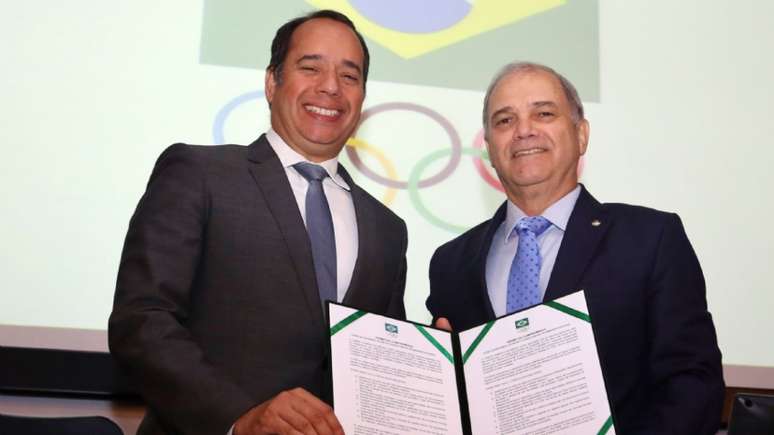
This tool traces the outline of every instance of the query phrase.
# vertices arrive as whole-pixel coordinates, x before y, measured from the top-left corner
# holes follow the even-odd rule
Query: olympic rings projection
[[[394,164],[383,151],[362,138],[352,137],[347,141],[346,153],[355,168],[364,176],[387,188],[381,201],[388,205],[392,204],[399,188],[407,190],[412,204],[422,217],[434,226],[455,233],[465,232],[467,227],[445,221],[427,208],[420,195],[420,190],[437,184],[450,177],[459,165],[463,155],[471,156],[477,172],[487,184],[499,191],[503,191],[502,186],[483,161],[489,159],[483,144],[483,130],[478,132],[473,141],[472,146],[463,148],[459,135],[450,121],[437,112],[427,107],[407,102],[393,102],[375,105],[362,113],[361,124],[378,114],[393,110],[414,112],[429,118],[441,126],[449,138],[449,147],[432,152],[418,161],[411,170],[408,179],[404,181],[397,179],[397,170]],[[234,98],[226,103],[216,114],[212,129],[214,143],[219,144],[225,143],[224,128],[226,121],[236,108],[246,103],[261,100],[265,93],[261,90],[244,93]],[[424,172],[429,165],[439,159],[448,156],[448,161],[439,172],[426,178],[421,178]],[[360,156],[361,151],[373,156],[379,163],[385,175],[381,175],[365,165]]]
[[[395,180],[397,177],[397,171],[393,163],[379,150],[369,144],[364,140],[353,137],[348,140],[346,144],[348,146],[347,151],[352,150],[361,149],[373,155],[380,163],[387,173],[388,177]],[[383,199],[383,201],[386,205],[390,205],[394,200],[397,192],[395,188],[388,187]]]
[[[498,179],[487,168],[482,159],[479,157],[474,159],[474,164],[477,171],[486,182],[494,188],[502,192],[504,192],[502,185]],[[473,148],[480,150],[484,150],[484,131],[482,128],[476,136],[473,143]]]
[[[445,118],[438,113],[426,107],[411,103],[399,102],[387,103],[378,105],[364,111],[361,118],[360,125],[373,116],[380,113],[392,110],[400,110],[417,112],[426,116],[432,119],[441,125],[449,137],[452,151],[451,156],[446,166],[437,174],[419,182],[419,187],[423,188],[435,185],[451,175],[458,165],[461,157],[461,141],[458,134],[451,123]],[[408,186],[408,182],[386,178],[375,173],[362,162],[355,149],[347,148],[347,155],[361,173],[372,180],[389,187],[404,189]]]
[[[440,228],[456,233],[461,233],[467,230],[468,227],[452,224],[444,221],[435,215],[424,205],[419,194],[419,190],[420,178],[424,169],[432,162],[453,152],[451,149],[443,149],[434,152],[424,157],[414,166],[409,177],[408,186],[408,190],[412,203],[416,209],[427,221]],[[485,151],[472,148],[460,149],[460,154],[472,155],[478,159],[488,158]]]
[[[264,96],[264,92],[261,90],[243,94],[236,97],[224,105],[224,107],[220,109],[216,115],[212,130],[213,138],[215,144],[226,144],[224,136],[224,126],[227,119],[237,107],[247,102],[254,100],[258,100]]]

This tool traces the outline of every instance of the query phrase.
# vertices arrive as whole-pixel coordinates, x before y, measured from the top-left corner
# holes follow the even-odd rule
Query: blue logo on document
[[[388,333],[397,335],[398,333],[398,326],[393,324],[387,323],[385,323],[385,331],[389,332]]]
[[[520,332],[523,332],[527,330],[529,326],[529,320],[528,318],[524,318],[515,321],[515,326],[516,330],[523,330]]]

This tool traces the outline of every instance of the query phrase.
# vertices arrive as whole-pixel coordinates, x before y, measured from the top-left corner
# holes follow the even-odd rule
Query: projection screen
[[[424,303],[428,293],[427,265],[435,248],[490,216],[505,198],[483,151],[481,112],[484,88],[499,67],[512,60],[531,60],[555,67],[578,86],[591,126],[591,142],[582,167],[582,182],[602,202],[628,202],[679,213],[704,269],[709,307],[715,319],[729,386],[774,388],[774,359],[768,325],[774,301],[769,271],[774,263],[774,235],[766,229],[774,183],[774,130],[769,107],[774,99],[774,27],[769,24],[774,11],[772,2],[603,0],[509,1],[461,0],[383,3],[351,0],[262,2],[242,0],[100,2],[92,0],[58,1],[3,2],[0,25],[3,65],[0,69],[2,151],[2,260],[0,264],[0,346],[106,351],[105,329],[112,302],[117,267],[128,222],[158,154],[171,143],[250,143],[268,128],[268,109],[263,93],[263,77],[273,31],[288,18],[318,8],[336,8],[351,15],[371,47],[372,67],[362,124],[340,159],[358,183],[404,218],[409,228],[408,277],[405,302],[410,320],[429,322]]]

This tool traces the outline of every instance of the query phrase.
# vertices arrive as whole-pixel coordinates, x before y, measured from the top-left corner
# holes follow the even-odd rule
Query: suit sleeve
[[[648,433],[678,434],[715,434],[719,426],[724,388],[722,376],[721,357],[711,316],[707,309],[704,278],[697,258],[685,233],[682,223],[677,215],[670,215],[661,236],[650,282],[648,332],[650,348],[651,409],[643,410],[651,424],[663,426],[650,428]]]
[[[429,270],[430,292],[426,301],[425,305],[432,317],[431,322],[432,326],[439,317],[448,316],[448,314],[443,314],[440,304],[443,299],[438,297],[438,294],[444,286],[441,282],[441,276],[438,270],[441,266],[438,264],[440,261],[439,247],[434,253],[430,261]]]
[[[465,263],[471,256],[462,254],[458,246],[446,244],[436,249],[430,261],[429,270],[430,292],[425,304],[432,317],[432,326],[441,317],[447,318],[453,330],[463,331],[486,322],[494,318],[486,313],[486,306],[488,302],[484,298],[488,296],[479,279],[478,270],[479,263]]]
[[[407,265],[406,253],[407,249],[407,231],[405,223],[401,220],[401,235],[400,252],[401,258],[398,271],[392,287],[389,306],[386,314],[392,317],[404,320],[406,319],[406,314],[404,302],[405,285],[406,281]]]
[[[160,418],[164,425],[182,433],[199,434],[226,433],[237,418],[256,403],[225,375],[211,366],[187,326],[206,226],[209,204],[206,178],[201,160],[188,146],[177,144],[167,149],[159,158],[143,195],[130,222],[120,263],[113,309],[109,322],[109,350],[139,388],[150,407]]]

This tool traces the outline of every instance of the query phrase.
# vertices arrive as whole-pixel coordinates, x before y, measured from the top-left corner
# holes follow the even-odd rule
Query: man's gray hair
[[[487,89],[484,100],[483,113],[483,123],[486,133],[488,133],[489,123],[487,114],[490,98],[495,88],[503,78],[512,74],[525,72],[544,71],[556,77],[559,81],[570,106],[572,118],[575,124],[584,119],[584,111],[583,104],[576,89],[572,83],[562,75],[551,68],[541,64],[529,62],[513,62],[503,67],[493,79]]]

